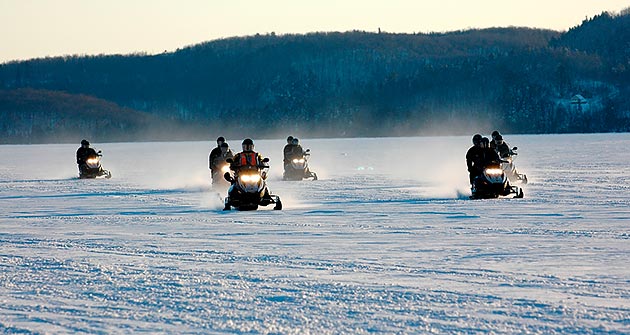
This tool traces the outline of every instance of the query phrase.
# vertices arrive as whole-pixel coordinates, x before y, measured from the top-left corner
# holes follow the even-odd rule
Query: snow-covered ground
[[[506,136],[507,142],[520,148],[516,164],[530,179],[523,199],[470,200],[464,156],[471,142],[467,137],[303,140],[312,151],[311,168],[319,174],[320,181],[281,182],[282,141],[256,141],[256,149],[271,158],[270,190],[283,198],[284,211],[272,211],[271,206],[248,212],[223,212],[219,195],[211,190],[206,158],[214,142],[137,143],[93,144],[104,153],[103,166],[114,174],[111,180],[77,180],[74,155],[78,145],[0,146],[0,333],[207,333],[290,334],[453,333],[630,334],[630,134],[592,135]],[[232,139],[232,147],[240,148],[240,139]]]

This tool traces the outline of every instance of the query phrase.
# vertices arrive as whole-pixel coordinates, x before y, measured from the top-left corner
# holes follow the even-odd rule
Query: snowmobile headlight
[[[250,175],[245,174],[247,175],[241,175],[241,180],[246,183],[247,183],[251,182],[256,183],[260,181],[260,176],[256,174]]]
[[[229,172],[230,170],[230,169],[229,165],[225,165],[221,168],[221,172],[224,173]]]
[[[86,162],[89,164],[96,164],[98,161],[98,159],[94,157],[90,157],[92,158],[88,158]]]
[[[486,173],[489,175],[501,175],[503,173],[502,169],[492,168],[488,169],[486,169]]]
[[[295,158],[297,159],[293,159],[293,163],[304,163],[305,161],[303,158],[299,159]]]

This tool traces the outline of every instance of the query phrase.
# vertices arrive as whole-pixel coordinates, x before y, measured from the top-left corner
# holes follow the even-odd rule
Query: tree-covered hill
[[[513,27],[428,34],[401,34],[354,32],[278,36],[273,34],[215,40],[158,55],[112,55],[56,57],[0,64],[0,91],[5,96],[18,89],[62,91],[66,94],[96,97],[117,104],[126,110],[142,112],[154,116],[124,137],[116,132],[107,132],[105,140],[136,139],[153,139],[155,134],[141,131],[157,122],[182,123],[189,138],[209,138],[217,134],[229,136],[283,136],[288,132],[311,136],[371,136],[468,133],[497,127],[506,132],[534,133],[630,131],[629,91],[630,77],[628,11],[617,14],[603,13],[564,33],[546,30]],[[12,126],[4,120],[3,137],[29,122],[22,120]],[[94,125],[83,124],[75,129],[81,132],[94,131]],[[67,132],[62,126],[49,130],[61,136]],[[0,105],[0,119],[8,118],[6,110]],[[18,112],[30,112],[23,105]],[[112,119],[124,115],[113,113]]]
[[[139,132],[143,132],[145,136],[153,136],[157,139],[159,134],[154,127],[159,125],[166,126],[150,114],[121,107],[111,102],[89,96],[79,94],[73,95],[57,91],[39,90],[26,88],[7,91],[0,89],[0,132],[3,137],[3,143],[79,142],[81,138],[86,137],[98,141],[102,141],[114,138],[121,141],[136,139]]]

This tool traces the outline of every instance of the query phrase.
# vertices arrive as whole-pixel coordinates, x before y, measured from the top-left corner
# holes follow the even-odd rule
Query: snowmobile
[[[103,169],[100,161],[102,156],[100,149],[96,155],[91,155],[86,159],[85,164],[80,167],[80,171],[79,176],[80,179],[94,179],[98,177],[104,177],[108,179],[112,176],[110,171]]]
[[[310,149],[307,149],[303,155],[299,156],[293,157],[288,164],[285,164],[285,169],[283,175],[283,180],[287,180],[300,181],[303,179],[313,178],[313,180],[317,180],[318,178],[316,173],[309,170],[308,164],[308,160],[310,156]]]
[[[260,168],[253,167],[248,169],[244,167],[232,176],[229,171],[224,174],[224,177],[231,185],[228,190],[228,195],[224,201],[225,205],[224,210],[229,210],[233,207],[239,210],[256,210],[260,206],[266,206],[275,203],[274,210],[282,210],[282,204],[279,196],[270,194],[266,184],[266,179],[268,166]],[[266,158],[262,160],[264,164],[270,160]],[[233,160],[229,159],[226,161],[231,164]]]
[[[513,147],[510,151],[508,155],[501,158],[505,161],[501,163],[501,167],[506,174],[508,179],[512,183],[516,183],[527,184],[528,180],[525,174],[518,173],[515,166],[513,161],[515,157],[513,156],[519,155],[516,153],[517,147]]]
[[[501,162],[493,162],[486,165],[483,170],[483,173],[475,178],[472,185],[471,190],[472,195],[469,197],[472,199],[482,199],[497,198],[500,196],[507,196],[511,194],[515,194],[514,198],[523,198],[524,194],[522,188],[515,186],[511,186],[505,172],[501,167]]]

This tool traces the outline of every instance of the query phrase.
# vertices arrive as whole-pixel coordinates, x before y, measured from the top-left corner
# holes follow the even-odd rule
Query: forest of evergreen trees
[[[546,30],[523,28],[498,28],[427,34],[400,34],[356,32],[276,36],[272,34],[216,40],[157,55],[141,54],[55,57],[0,64],[0,143],[66,142],[87,136],[98,141],[194,139],[209,139],[219,134],[231,137],[280,137],[289,132],[309,136],[376,136],[465,134],[497,128],[507,133],[607,132],[630,131],[630,12],[626,10],[618,14],[603,13],[564,33]]]

